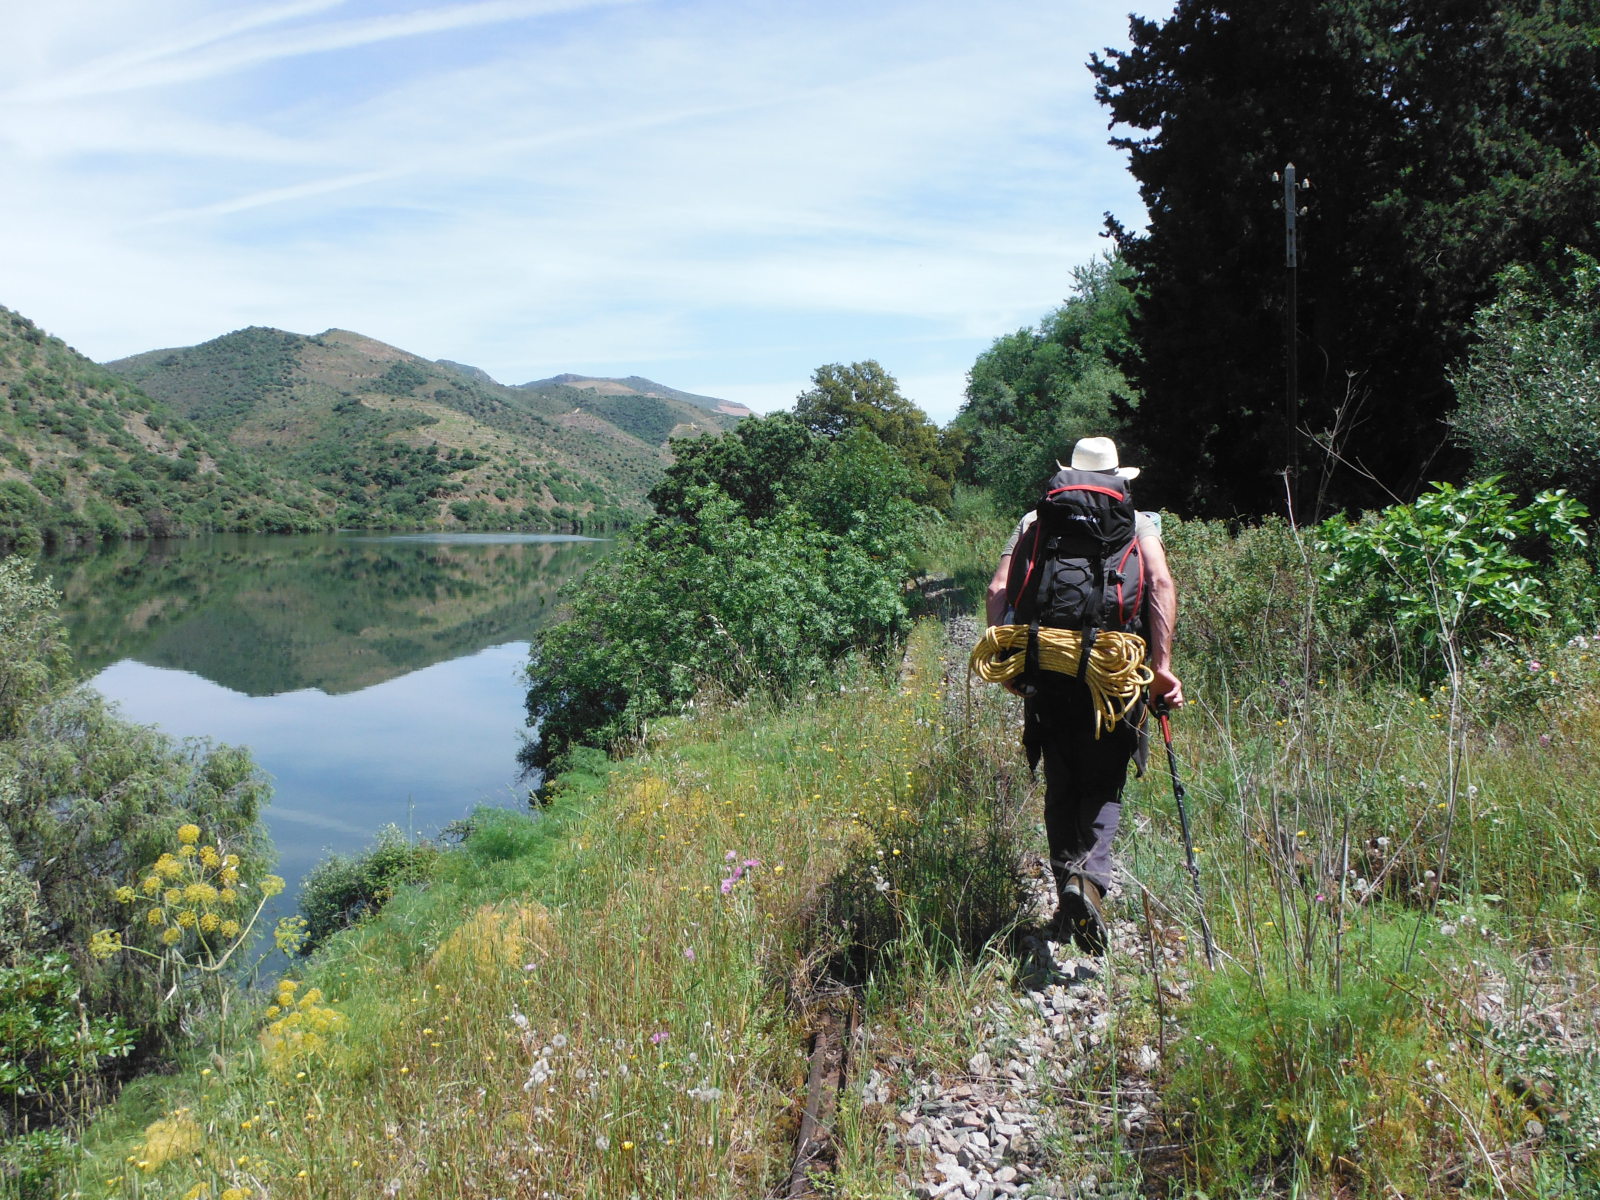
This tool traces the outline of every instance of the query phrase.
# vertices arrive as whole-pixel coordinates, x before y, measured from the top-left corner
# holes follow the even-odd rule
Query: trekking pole
[[[1202,898],[1199,875],[1186,807],[1186,791],[1179,778],[1169,722],[1170,708],[1162,698],[1153,702],[1153,709],[1161,727],[1186,856],[1187,869],[1190,875],[1203,941],[1205,956],[1209,968],[1216,969],[1213,941]]]

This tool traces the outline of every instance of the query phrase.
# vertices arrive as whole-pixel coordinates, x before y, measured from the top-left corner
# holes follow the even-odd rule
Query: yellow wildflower
[[[197,852],[195,846],[187,844],[179,846],[178,853],[179,857],[186,860],[194,858]]]
[[[263,895],[270,898],[277,895],[285,889],[285,881],[281,877],[274,875],[267,875],[262,878],[260,885]]]
[[[208,845],[200,848],[199,856],[202,863],[208,869],[217,869],[221,864],[221,856],[214,846]]]
[[[121,934],[113,930],[101,930],[92,935],[90,943],[90,952],[95,958],[104,960],[110,958],[122,949]]]
[[[162,884],[162,880],[160,876],[156,874],[151,874],[141,881],[141,890],[148,896],[153,896],[159,892]]]
[[[164,910],[159,907],[153,907],[147,911],[147,923],[152,926],[164,925],[166,919]]]
[[[169,946],[174,945],[182,939],[183,935],[182,930],[175,926],[168,926],[163,932],[161,939],[162,943]]]
[[[168,853],[163,853],[153,865],[152,870],[163,879],[168,880],[175,878],[183,872],[183,867],[176,857]]]
[[[181,903],[184,897],[184,893],[183,889],[177,888],[169,888],[165,892],[162,898],[164,903],[169,906],[175,906]]]
[[[177,912],[176,919],[178,925],[183,928],[193,928],[197,923],[197,914],[192,910],[188,909],[184,909]]]
[[[199,919],[199,927],[202,932],[208,933],[217,932],[222,920],[214,912],[204,912]]]
[[[116,889],[115,897],[118,902],[124,904],[130,904],[135,900],[136,896],[135,890],[131,886],[124,885]]]
[[[229,906],[235,905],[238,901],[238,894],[232,887],[225,887],[220,889],[217,896],[218,902],[224,905]]]
[[[237,920],[230,919],[222,921],[220,931],[225,938],[236,938],[241,932],[241,925]]]
[[[198,825],[189,823],[183,825],[178,829],[177,834],[180,843],[186,845],[193,845],[199,840],[200,832]]]
[[[166,1162],[194,1154],[199,1148],[202,1137],[202,1130],[186,1111],[180,1109],[171,1116],[159,1119],[148,1126],[144,1132],[145,1142],[140,1148],[139,1169],[152,1173]]]

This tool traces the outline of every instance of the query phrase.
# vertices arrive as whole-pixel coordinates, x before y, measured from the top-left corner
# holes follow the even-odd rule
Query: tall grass
[[[1586,640],[1552,630],[1545,642],[1471,653],[1456,678],[1434,687],[1398,674],[1381,629],[1352,644],[1326,615],[1314,568],[1286,528],[1267,526],[1232,537],[1216,527],[1182,525],[1171,542],[1179,577],[1197,560],[1184,592],[1179,671],[1197,682],[1177,730],[1213,923],[1226,960],[1185,1013],[1167,1103],[1185,1149],[1184,1185],[1232,1195],[1593,1195],[1600,1172],[1591,1089],[1600,925],[1592,895],[1600,873],[1600,768],[1592,754],[1600,676]],[[1145,813],[1131,861],[1160,895],[1182,896],[1169,851],[1177,833],[1155,777],[1144,784]],[[1537,1045],[1543,1101],[1529,1101],[1529,1045]]]
[[[427,889],[401,890],[377,919],[331,941],[304,975],[253,1017],[243,1051],[130,1089],[116,1113],[98,1126],[74,1183],[82,1196],[370,1197],[383,1195],[754,1196],[786,1177],[806,1062],[800,994],[818,986],[881,977],[884,947],[920,938],[958,960],[1015,918],[1016,880],[987,803],[970,806],[960,738],[944,715],[935,629],[913,639],[912,670],[895,680],[867,670],[786,710],[743,708],[660,725],[637,756],[569,785],[546,816],[485,812]],[[877,876],[889,882],[866,903],[848,881]]]
[[[1018,856],[1044,843],[1008,697],[979,686],[970,712],[951,715],[935,626],[913,635],[904,675],[864,668],[781,708],[748,702],[657,725],[628,761],[582,760],[545,816],[486,813],[426,887],[400,891],[379,918],[331,940],[297,986],[241,1021],[242,1051],[135,1085],[93,1135],[72,1183],[84,1197],[752,1196],[782,1187],[804,1090],[807,998],[848,987],[863,1005],[854,1078],[881,1068],[888,1105],[850,1087],[838,1121],[836,1195],[895,1195],[923,1164],[888,1132],[908,1072],[960,1073],[978,1044],[982,1014],[1013,1007],[1025,974],[1005,935],[1024,917]],[[1120,860],[1134,881],[1112,915],[1191,953],[1178,979],[1118,950],[1106,966],[1109,1024],[1062,1105],[1117,1104],[1130,1046],[1161,1046],[1159,1155],[1118,1137],[1060,1147],[1064,1177],[1091,1163],[1154,1196],[1600,1196],[1600,820],[1599,679],[1594,643],[1562,634],[1470,658],[1453,695],[1398,672],[1382,633],[1356,640],[1327,615],[1303,547],[1283,525],[1242,531],[1171,521],[1167,541],[1182,595],[1177,666],[1194,701],[1173,722],[1219,969],[1207,971],[1162,753],[1127,791]],[[949,525],[925,565],[981,584],[1004,529],[972,513],[968,533]]]

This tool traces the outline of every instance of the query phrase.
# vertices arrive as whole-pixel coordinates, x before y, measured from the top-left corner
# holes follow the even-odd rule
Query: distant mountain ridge
[[[548,378],[518,385],[521,389],[534,390],[556,386],[562,386],[595,391],[602,394],[634,394],[676,400],[724,415],[742,417],[754,415],[753,409],[730,401],[681,391],[639,376],[619,378],[593,377],[565,373]]]
[[[217,530],[293,531],[340,527],[597,531],[628,524],[648,514],[647,495],[670,460],[669,440],[730,429],[749,410],[638,378],[606,380],[570,375],[519,388],[499,384],[480,368],[447,360],[433,361],[350,331],[331,329],[312,337],[264,327],[247,327],[194,346],[154,350],[99,366],[18,314],[0,307],[0,551],[43,541],[177,535]]]
[[[333,329],[311,336],[252,326],[192,347],[151,351],[109,363],[106,368],[174,408],[198,426],[270,461],[275,470],[333,494],[338,524],[366,526],[410,523],[441,527],[597,528],[629,523],[649,511],[645,497],[669,460],[669,438],[728,429],[739,416],[668,394],[675,390],[652,384],[653,391],[580,389],[556,382],[520,388],[501,385],[479,368],[447,360],[433,361],[350,331]]]

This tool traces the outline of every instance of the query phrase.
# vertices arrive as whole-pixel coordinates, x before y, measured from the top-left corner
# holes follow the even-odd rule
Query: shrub
[[[528,714],[541,739],[525,757],[542,769],[579,744],[613,745],[639,732],[649,718],[678,710],[707,687],[736,698],[760,687],[783,693],[817,679],[850,650],[881,651],[908,626],[903,581],[918,509],[905,499],[912,479],[885,445],[865,430],[850,430],[818,452],[809,435],[784,417],[773,429],[801,440],[787,455],[765,453],[769,443],[744,424],[721,440],[691,444],[652,498],[664,511],[618,552],[591,569],[568,595],[569,616],[538,635],[529,668]]]
[[[82,1002],[80,987],[65,955],[49,954],[0,969],[0,1102],[6,1103],[14,1120],[23,1113],[45,1111],[53,1093],[68,1094],[86,1089],[103,1060],[123,1057],[132,1049],[134,1038],[129,1026],[118,1018],[91,1013]]]
[[[1452,377],[1460,403],[1451,421],[1458,439],[1469,447],[1480,472],[1504,474],[1521,489],[1564,488],[1592,507],[1600,502],[1600,261],[1576,252],[1569,276],[1554,287],[1545,286],[1529,268],[1515,266],[1501,277],[1499,295],[1475,317],[1476,345]]]
[[[160,968],[129,955],[98,963],[87,952],[95,933],[122,925],[125,911],[117,890],[176,842],[179,826],[195,820],[236,851],[246,874],[259,874],[268,861],[268,843],[257,816],[270,791],[247,752],[197,741],[180,745],[151,728],[134,726],[115,716],[99,696],[74,685],[50,589],[32,581],[26,567],[10,559],[0,565],[0,788],[0,902],[8,929],[3,944],[8,955],[64,952],[90,1011],[121,1017],[151,1045],[187,1015],[184,1004],[163,1004],[166,987]]]
[[[1440,482],[1411,505],[1396,505],[1352,523],[1341,517],[1331,518],[1318,529],[1319,550],[1331,556],[1322,576],[1332,602],[1352,617],[1356,628],[1390,628],[1397,660],[1429,677],[1438,676],[1458,647],[1474,644],[1495,633],[1516,637],[1531,634],[1552,616],[1534,562],[1521,551],[1535,541],[1562,548],[1586,545],[1587,536],[1580,523],[1589,512],[1562,491],[1543,491],[1524,507],[1515,507],[1516,497],[1491,479],[1456,487]]]
[[[441,853],[437,846],[425,841],[411,842],[400,829],[391,825],[380,830],[372,847],[354,855],[332,855],[315,865],[303,881],[299,908],[306,921],[306,938],[300,952],[308,955],[330,937],[379,912],[400,887],[424,881],[432,875]]]
[[[1307,667],[1315,671],[1331,648],[1326,641],[1327,628],[1317,614],[1317,573],[1326,561],[1316,549],[1297,540],[1292,528],[1281,518],[1265,518],[1261,524],[1232,532],[1224,522],[1179,519],[1165,514],[1162,533],[1180,599],[1174,651],[1178,671],[1195,695],[1225,689],[1240,693],[1261,685],[1301,679]]]

